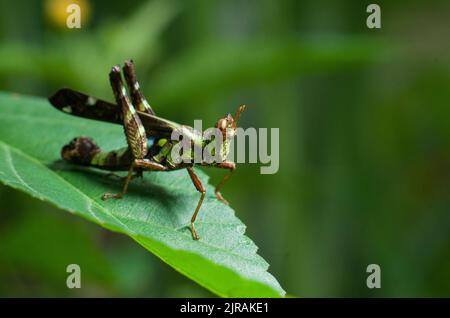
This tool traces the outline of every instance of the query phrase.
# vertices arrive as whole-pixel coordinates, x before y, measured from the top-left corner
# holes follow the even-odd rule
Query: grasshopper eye
[[[227,128],[228,124],[227,120],[222,118],[223,119],[221,119],[217,122],[216,127],[217,128],[221,130],[223,130]]]

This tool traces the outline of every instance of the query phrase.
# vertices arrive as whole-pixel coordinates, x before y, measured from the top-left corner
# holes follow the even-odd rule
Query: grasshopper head
[[[235,133],[236,135],[237,124],[241,114],[245,109],[245,105],[240,105],[234,117],[230,114],[227,114],[227,116],[218,120],[215,126],[215,128],[219,129],[222,134],[223,138],[223,142],[230,138],[234,137]]]

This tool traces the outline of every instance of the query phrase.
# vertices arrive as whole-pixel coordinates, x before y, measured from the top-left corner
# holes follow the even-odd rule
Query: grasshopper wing
[[[139,111],[137,111],[140,119],[145,129],[147,136],[170,138],[172,134],[173,130],[181,127],[181,125],[163,118],[150,114]]]

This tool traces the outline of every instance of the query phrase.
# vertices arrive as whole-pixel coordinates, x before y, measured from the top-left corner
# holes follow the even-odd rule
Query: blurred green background
[[[241,164],[223,193],[247,226],[247,233],[260,248],[259,253],[271,264],[270,271],[291,296],[450,296],[450,11],[449,1],[376,1],[381,6],[382,29],[373,31],[366,27],[366,8],[370,1],[282,1],[264,0],[242,1],[143,1],[79,0],[83,16],[81,29],[66,29],[64,0],[32,1],[0,1],[0,90],[47,97],[59,87],[68,86],[112,101],[107,75],[111,66],[129,58],[135,59],[141,84],[158,115],[183,123],[201,119],[212,124],[226,112],[233,112],[241,102],[249,106],[241,121],[243,127],[280,127],[280,169],[276,175],[260,175],[258,164]],[[191,297],[210,296],[208,292],[177,273],[126,237],[106,231],[93,224],[0,185],[0,296],[128,296]],[[71,263],[81,264],[83,289],[67,290],[65,267]],[[381,265],[382,289],[371,290],[366,287],[366,266],[372,263]],[[215,182],[224,173],[208,169]],[[32,241],[36,249],[27,249]]]

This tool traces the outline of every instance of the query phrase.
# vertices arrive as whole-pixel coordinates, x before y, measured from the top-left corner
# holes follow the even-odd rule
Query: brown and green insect
[[[127,192],[128,186],[133,177],[142,175],[143,171],[168,171],[180,169],[186,169],[195,187],[201,194],[199,201],[191,219],[191,231],[193,237],[196,241],[199,237],[195,229],[194,223],[205,196],[206,191],[200,180],[193,170],[193,165],[210,166],[225,169],[229,171],[216,187],[215,192],[218,199],[227,204],[220,191],[235,169],[235,163],[225,160],[228,154],[230,138],[235,135],[238,119],[246,107],[242,104],[234,117],[229,114],[216,122],[215,128],[219,129],[223,137],[220,152],[221,161],[216,162],[202,161],[198,163],[182,161],[178,162],[171,157],[171,150],[180,141],[171,139],[173,130],[179,130],[188,135],[193,144],[203,149],[210,143],[193,132],[193,128],[170,121],[157,116],[143,94],[137,80],[132,60],[124,62],[123,74],[128,87],[129,98],[122,80],[120,66],[114,66],[109,75],[110,81],[115,98],[116,105],[64,87],[48,99],[53,106],[62,111],[71,115],[123,125],[128,146],[114,151],[102,151],[92,139],[82,136],[75,138],[68,144],[63,147],[61,153],[63,159],[72,163],[112,171],[129,171],[125,179],[122,191],[118,193],[104,193],[101,199],[122,198]]]

